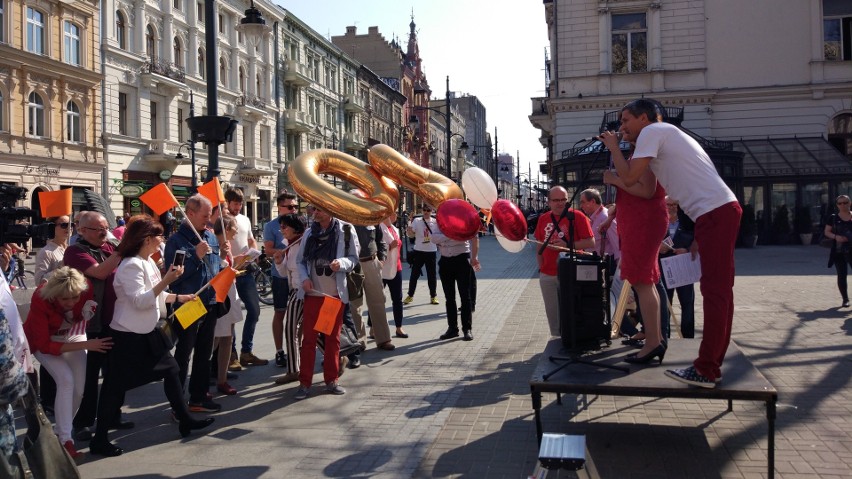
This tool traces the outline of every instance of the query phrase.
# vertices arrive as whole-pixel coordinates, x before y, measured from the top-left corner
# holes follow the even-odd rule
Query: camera
[[[55,224],[51,223],[44,223],[39,225],[19,224],[22,220],[35,218],[39,215],[33,210],[28,208],[15,206],[17,202],[26,198],[27,189],[19,186],[4,184],[0,184],[0,244],[13,243],[27,243],[32,237],[44,241],[54,238]]]

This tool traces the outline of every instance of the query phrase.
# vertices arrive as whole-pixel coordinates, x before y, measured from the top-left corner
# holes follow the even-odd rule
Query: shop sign
[[[172,172],[169,170],[161,170],[159,173],[159,177],[160,179],[165,181],[169,180],[172,176]]]
[[[130,203],[131,207],[136,208],[140,207],[141,205],[141,201],[137,199],[133,199],[135,200],[131,200]]]
[[[60,171],[60,167],[49,167],[45,165],[33,165],[29,163],[25,165],[23,173],[32,175],[37,176],[59,176]]]
[[[249,184],[260,184],[261,175],[255,175],[240,173],[239,177],[239,181]]]
[[[128,184],[121,187],[119,191],[124,197],[133,198],[139,197],[144,191],[143,187],[139,185],[132,184]]]

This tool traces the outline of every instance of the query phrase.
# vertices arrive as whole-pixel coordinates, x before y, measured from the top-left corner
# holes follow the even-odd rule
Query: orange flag
[[[333,328],[342,309],[343,305],[342,301],[336,298],[326,296],[322,296],[323,303],[320,307],[318,317],[314,329],[319,332],[328,335],[332,334]]]
[[[221,203],[226,201],[218,177],[214,177],[214,178],[201,186],[197,188],[197,192],[209,199],[214,207]]]
[[[45,218],[69,215],[72,213],[72,189],[68,188],[56,191],[42,191],[38,192],[41,211],[41,216]]]
[[[231,286],[234,282],[237,272],[232,268],[228,267],[219,272],[210,282],[211,287],[216,291],[216,298],[217,302],[224,302],[227,296]]]
[[[159,183],[140,196],[139,198],[158,216],[175,207],[180,205],[168,187],[165,183]]]

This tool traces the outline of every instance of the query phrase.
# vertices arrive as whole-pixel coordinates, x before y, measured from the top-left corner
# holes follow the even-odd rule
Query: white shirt
[[[233,239],[230,242],[232,253],[234,256],[238,256],[247,252],[249,248],[249,238],[251,234],[251,223],[247,216],[239,214],[234,217],[237,225],[237,232]]]
[[[165,300],[168,294],[165,290],[155,297],[153,290],[154,285],[161,281],[161,275],[155,263],[149,258],[136,256],[123,259],[116,270],[113,284],[117,297],[112,321],[110,327],[118,331],[146,334],[152,331],[161,317],[165,317]]]
[[[637,138],[636,147],[633,158],[651,158],[650,167],[669,197],[678,202],[683,211],[694,221],[704,214],[730,202],[736,201],[736,197],[719,175],[709,156],[697,142],[672,124],[657,122],[644,127]]]
[[[437,231],[437,223],[434,217],[430,217],[429,222],[425,221],[423,217],[413,219],[411,226],[415,233],[415,239],[414,250],[428,252],[437,252],[437,247],[431,240],[431,234],[429,228],[433,232]],[[427,230],[426,223],[430,226]]]
[[[398,271],[398,265],[401,245],[398,230],[393,224],[389,226],[382,222],[380,225],[383,236],[388,245],[387,257],[382,266],[381,274],[383,279],[390,280],[394,278]],[[390,249],[390,244],[394,239],[398,240],[397,248]]]
[[[288,279],[288,284],[290,289],[293,290],[301,288],[303,281],[300,274],[298,266],[297,257],[302,245],[302,238],[300,238],[287,249],[285,259],[280,263],[275,263],[275,267],[280,276]]]

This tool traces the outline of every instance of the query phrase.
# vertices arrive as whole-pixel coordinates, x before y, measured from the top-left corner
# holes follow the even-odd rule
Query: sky
[[[496,125],[499,152],[520,156],[520,172],[527,173],[529,163],[535,178],[538,164],[546,161],[546,151],[539,142],[540,132],[530,124],[528,117],[532,110],[530,98],[545,96],[545,49],[548,44],[543,2],[539,1],[495,0],[429,0],[413,3],[396,0],[304,0],[288,1],[274,0],[324,37],[344,35],[347,26],[357,26],[357,34],[366,34],[369,26],[378,26],[380,33],[389,41],[397,37],[404,49],[407,44],[412,7],[423,67],[434,96],[444,99],[446,89],[446,75],[450,76],[450,91],[477,96],[485,107],[488,132],[493,136]]]

